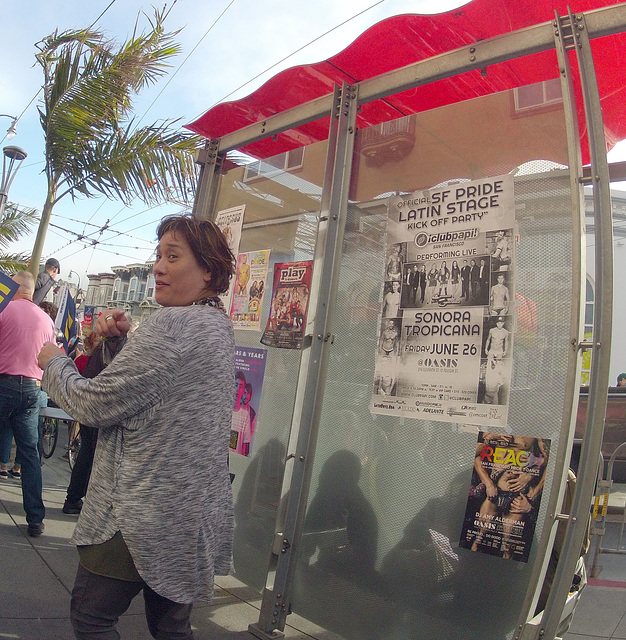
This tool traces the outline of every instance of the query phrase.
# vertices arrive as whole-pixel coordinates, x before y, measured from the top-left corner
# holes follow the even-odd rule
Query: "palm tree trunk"
[[[50,180],[48,186],[48,190],[46,200],[43,208],[30,262],[29,270],[36,279],[39,271],[39,266],[52,211],[55,201],[57,186],[56,181]]]

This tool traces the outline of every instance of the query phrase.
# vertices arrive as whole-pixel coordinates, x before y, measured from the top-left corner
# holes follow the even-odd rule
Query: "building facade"
[[[150,261],[145,263],[135,263],[128,265],[112,267],[111,272],[88,275],[89,284],[85,300],[85,307],[94,307],[93,317],[96,318],[108,309],[117,308],[123,309],[132,322],[139,323],[147,317],[159,306],[154,299],[154,277],[152,273],[154,262]]]

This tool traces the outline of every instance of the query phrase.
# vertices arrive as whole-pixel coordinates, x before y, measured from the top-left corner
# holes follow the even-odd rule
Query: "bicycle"
[[[48,459],[52,456],[57,446],[59,434],[59,423],[62,422],[66,424],[68,429],[68,452],[67,457],[70,469],[73,469],[80,446],[80,440],[79,423],[63,410],[57,407],[46,406],[40,408],[40,436],[39,447],[42,458]]]
[[[82,439],[81,441],[80,425],[77,421],[73,424],[75,425],[73,435],[71,431],[68,434],[69,441],[68,444],[68,461],[70,469],[73,470],[76,462],[81,445]]]

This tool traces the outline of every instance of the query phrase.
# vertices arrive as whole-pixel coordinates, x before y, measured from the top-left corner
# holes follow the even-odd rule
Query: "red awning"
[[[335,84],[359,82],[398,68],[486,39],[554,19],[555,10],[566,16],[568,4],[575,13],[620,3],[607,0],[474,0],[463,7],[438,15],[400,15],[385,20],[371,27],[342,52],[322,62],[294,67],[279,73],[247,97],[215,106],[186,128],[207,138],[217,138],[316,98],[332,93]],[[363,128],[402,116],[557,77],[556,52],[546,51],[489,67],[486,76],[477,70],[364,104],[357,118],[357,126]],[[626,137],[626,65],[622,64],[626,47],[626,34],[593,39],[592,47],[600,91],[607,141],[610,147]],[[291,149],[326,139],[328,135],[328,117],[249,145],[242,150],[254,157],[266,158]],[[585,133],[584,114],[580,112],[581,134]],[[583,161],[588,162],[586,148],[583,144]],[[582,105],[582,97],[577,95],[578,104]]]

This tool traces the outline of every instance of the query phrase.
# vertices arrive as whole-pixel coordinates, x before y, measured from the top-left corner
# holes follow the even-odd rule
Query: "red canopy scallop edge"
[[[217,138],[332,92],[335,84],[355,83],[466,45],[554,19],[555,12],[566,15],[569,5],[574,13],[620,4],[604,0],[474,0],[464,6],[445,13],[433,15],[400,15],[383,20],[367,30],[343,51],[325,61],[293,67],[277,74],[247,97],[215,106],[185,128],[207,138]],[[357,125],[362,128],[402,116],[557,77],[558,67],[554,50],[513,60],[490,67],[486,76],[474,71],[365,104],[358,116]],[[626,101],[626,65],[615,63],[623,58],[626,47],[626,35],[622,33],[592,40],[592,48],[600,92],[608,148],[626,137],[626,119],[623,114]],[[255,158],[266,158],[288,150],[327,139],[329,119],[325,118],[246,146],[242,150]],[[585,136],[584,114],[581,106],[579,114],[581,137]],[[583,161],[588,163],[588,152],[583,144]],[[582,105],[580,88],[576,88],[577,102]]]

